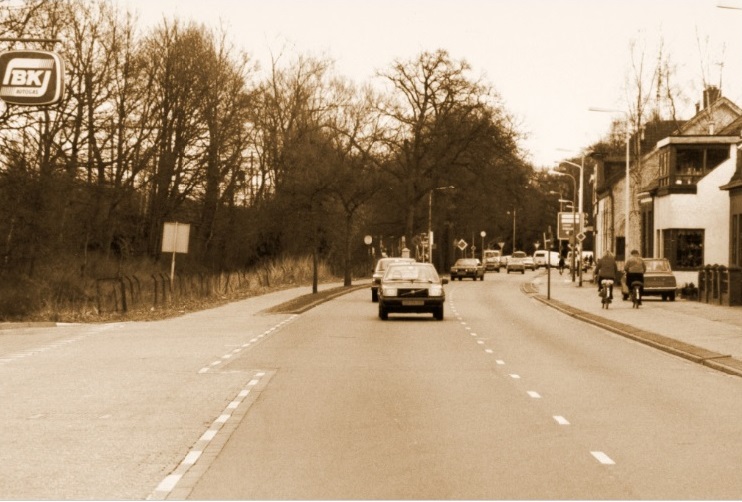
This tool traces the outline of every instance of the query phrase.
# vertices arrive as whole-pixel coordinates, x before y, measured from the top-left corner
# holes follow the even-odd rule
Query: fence
[[[210,297],[216,295],[227,295],[236,291],[249,289],[255,286],[263,287],[270,285],[270,274],[233,272],[212,275],[202,274],[176,275],[171,283],[170,275],[165,273],[153,274],[147,278],[141,278],[136,275],[97,279],[95,286],[96,306],[99,314],[116,312],[121,314],[140,307],[156,307],[172,303],[176,301]]]
[[[705,303],[730,306],[742,305],[742,269],[735,267],[727,267],[723,265],[707,265],[698,270],[698,300]]]

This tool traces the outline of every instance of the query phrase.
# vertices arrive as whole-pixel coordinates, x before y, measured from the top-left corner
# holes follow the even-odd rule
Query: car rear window
[[[514,252],[512,256],[515,258],[525,258],[526,256],[525,252]]]
[[[389,267],[384,277],[384,280],[398,281],[414,281],[437,282],[439,279],[434,267],[420,266],[413,266],[395,265]]]

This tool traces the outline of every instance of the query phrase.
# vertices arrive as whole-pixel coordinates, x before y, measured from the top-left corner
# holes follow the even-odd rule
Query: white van
[[[484,263],[486,271],[494,270],[498,272],[501,265],[500,261],[501,253],[499,250],[494,250],[488,249],[484,251]]]
[[[559,253],[554,251],[541,250],[537,250],[533,256],[536,267],[538,268],[547,266],[547,255],[548,257],[550,267],[558,267],[559,263]]]

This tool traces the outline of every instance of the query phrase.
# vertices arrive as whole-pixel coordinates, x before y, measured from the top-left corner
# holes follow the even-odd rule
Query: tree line
[[[402,238],[412,248],[431,221],[437,244],[436,263],[442,268],[455,257],[454,239],[463,238],[478,246],[512,240],[510,211],[518,213],[516,248],[528,248],[555,219],[554,181],[533,169],[518,144],[523,135],[493,85],[473,75],[469,64],[440,49],[397,60],[377,72],[374,82],[360,84],[335,74],[332,61],[299,54],[277,54],[264,66],[231,42],[227,32],[188,21],[163,19],[158,25],[142,33],[135,15],[106,0],[31,0],[0,6],[2,38],[51,38],[59,43],[5,43],[6,47],[55,50],[65,62],[65,94],[61,103],[46,107],[7,106],[0,118],[0,246],[2,273],[31,277],[62,263],[67,274],[100,275],[103,264],[161,260],[162,225],[170,220],[191,224],[190,250],[181,265],[192,270],[228,271],[248,268],[269,257],[308,256],[328,262],[349,285],[353,272],[367,272],[369,253],[391,252]],[[370,249],[362,242],[365,234],[374,237]],[[488,237],[478,241],[483,229]]]

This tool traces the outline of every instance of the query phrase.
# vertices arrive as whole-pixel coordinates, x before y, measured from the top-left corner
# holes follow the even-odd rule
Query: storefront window
[[[666,229],[664,231],[665,257],[669,259],[674,270],[692,270],[701,267],[704,263],[703,247],[704,237],[704,230],[700,229]]]

